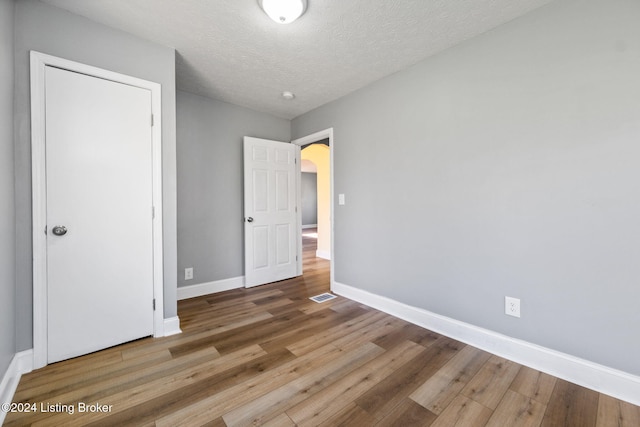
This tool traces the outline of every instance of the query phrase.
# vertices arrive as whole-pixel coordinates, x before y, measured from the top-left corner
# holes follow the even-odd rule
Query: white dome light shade
[[[287,24],[292,22],[301,16],[304,12],[306,8],[307,2],[306,0],[258,0],[258,1],[262,8],[269,17],[276,22],[282,24]]]

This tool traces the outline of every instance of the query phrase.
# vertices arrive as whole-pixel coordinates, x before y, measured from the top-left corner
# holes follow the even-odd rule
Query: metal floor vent
[[[310,299],[317,303],[321,303],[335,298],[337,296],[330,293],[324,293],[308,298]]]

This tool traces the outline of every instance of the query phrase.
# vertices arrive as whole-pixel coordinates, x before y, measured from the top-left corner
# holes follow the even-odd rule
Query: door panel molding
[[[156,83],[34,51],[30,51],[31,71],[31,133],[32,167],[33,275],[33,367],[36,369],[47,365],[47,329],[47,244],[45,232],[46,223],[46,167],[45,122],[45,67],[50,66],[149,90],[151,94],[151,109],[153,117],[152,135],[152,201],[154,213],[152,220],[153,252],[153,289],[156,309],[153,314],[154,336],[164,336],[163,289],[164,284],[163,277],[162,198],[161,117],[161,85]]]

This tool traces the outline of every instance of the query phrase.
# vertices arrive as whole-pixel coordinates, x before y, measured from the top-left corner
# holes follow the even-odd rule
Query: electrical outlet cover
[[[515,298],[506,296],[505,299],[505,314],[515,317],[519,318],[521,317],[520,306],[520,299]]]

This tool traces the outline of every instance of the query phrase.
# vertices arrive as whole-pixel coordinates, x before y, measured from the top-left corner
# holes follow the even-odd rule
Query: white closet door
[[[77,356],[153,334],[153,276],[151,94],[149,90],[47,66],[46,71],[46,166],[48,358],[49,363]]]

